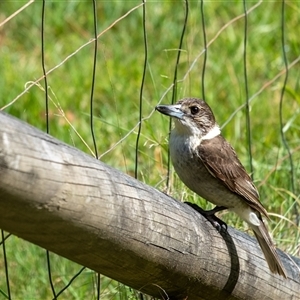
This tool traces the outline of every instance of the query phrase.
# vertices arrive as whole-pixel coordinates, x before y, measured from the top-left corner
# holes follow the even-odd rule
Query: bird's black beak
[[[175,104],[177,105],[159,105],[155,107],[156,110],[163,114],[168,116],[173,117],[180,119],[182,119],[184,115],[184,114],[181,110],[181,105],[179,104]]]

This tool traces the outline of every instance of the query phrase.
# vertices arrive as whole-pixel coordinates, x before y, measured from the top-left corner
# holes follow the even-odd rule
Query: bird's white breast
[[[169,142],[170,149],[171,159],[176,172],[180,178],[189,188],[198,193],[195,189],[195,185],[199,185],[198,178],[199,176],[206,175],[207,171],[199,158],[196,154],[196,149],[199,145],[201,141],[198,136],[186,134],[179,134],[175,129],[171,132],[170,139],[170,144]]]
[[[181,134],[174,129],[171,133],[170,138],[170,152],[173,165],[176,172],[185,185],[197,194],[216,205],[224,206],[224,197],[226,198],[227,206],[228,208],[233,207],[240,201],[238,197],[226,188],[220,181],[210,174],[210,173],[206,168],[198,154],[197,148],[201,143],[201,139],[195,135]]]

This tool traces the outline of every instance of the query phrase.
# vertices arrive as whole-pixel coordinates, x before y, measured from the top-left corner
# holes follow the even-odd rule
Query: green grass
[[[285,128],[285,137],[293,155],[296,191],[292,191],[289,160],[280,133],[279,108],[284,76],[274,79],[284,68],[281,38],[281,2],[264,2],[248,15],[247,70],[250,97],[256,94],[266,83],[271,81],[251,103],[251,146],[253,155],[254,177],[260,192],[262,204],[273,214],[269,226],[279,247],[294,255],[299,255],[299,230],[295,224],[295,203],[299,201],[299,132],[300,128],[299,63],[290,68],[283,104],[283,121]],[[128,174],[134,175],[137,128],[119,144],[115,146],[125,135],[137,125],[139,116],[139,101],[144,59],[144,45],[142,27],[142,8],[139,8],[107,31],[99,40],[94,98],[94,122],[98,151],[102,161]],[[159,189],[165,189],[167,170],[167,156],[168,118],[157,113],[152,113],[159,100],[172,83],[178,46],[184,18],[184,6],[182,1],[147,1],[147,12],[148,63],[143,94],[143,121],[139,149],[139,179]],[[93,45],[89,44],[48,76],[49,94],[52,100],[49,104],[50,134],[57,138],[86,152],[91,153],[82,140],[93,150],[93,145],[89,124],[90,94],[93,60]],[[41,3],[35,2],[0,28],[0,108],[8,104],[23,91],[26,83],[42,76],[40,43]],[[219,124],[225,124],[235,110],[245,102],[245,88],[243,59],[244,19],[242,18],[225,28],[209,47],[205,78],[205,98],[214,111]],[[92,4],[84,1],[47,2],[45,26],[45,58],[48,71],[93,37]],[[9,266],[9,276],[13,299],[52,299],[48,277],[45,251],[15,237],[10,237],[6,244]],[[178,70],[178,79],[187,78],[178,84],[177,99],[187,96],[202,97],[201,76],[203,65],[203,54],[197,61],[187,76],[187,71],[203,47],[200,8],[200,3],[190,1],[189,18]],[[5,111],[45,131],[45,93],[36,85],[5,110]],[[207,42],[213,40],[219,30],[234,18],[243,13],[242,1],[227,2],[204,2]],[[233,145],[246,168],[250,171],[245,113],[244,109],[237,112],[223,129],[223,134]],[[287,0],[285,25],[286,31],[285,46],[288,63],[292,62],[299,57],[299,5]],[[101,32],[140,1],[97,1],[98,11],[98,31]],[[63,299],[94,299],[96,274],[86,269],[63,295]],[[57,291],[80,269],[78,265],[51,254],[52,270]],[[137,298],[132,290],[104,277],[101,281],[101,299],[126,299]],[[171,194],[181,200],[195,201],[206,207],[212,207],[186,189],[173,172]],[[27,1],[8,1],[0,4],[0,23]],[[230,225],[245,230],[245,225],[235,215],[227,213],[221,216]],[[2,252],[0,252],[0,290],[6,291]],[[171,91],[165,96],[161,103],[170,103]],[[247,1],[248,10],[255,3]]]

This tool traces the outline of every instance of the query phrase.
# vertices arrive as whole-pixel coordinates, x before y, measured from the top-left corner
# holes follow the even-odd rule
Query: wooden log
[[[24,239],[150,295],[164,299],[300,299],[300,286],[299,271],[295,265],[300,266],[300,259],[293,257],[294,263],[283,253],[279,252],[290,277],[286,280],[277,275],[271,274],[256,240],[245,234],[231,228],[226,232],[219,233],[200,215],[190,207],[173,199],[153,188],[148,186],[65,144],[21,121],[1,112],[0,120],[0,227]]]

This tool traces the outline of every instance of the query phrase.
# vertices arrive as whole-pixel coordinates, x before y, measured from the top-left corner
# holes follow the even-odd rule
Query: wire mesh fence
[[[157,104],[174,102],[186,96],[204,98],[214,111],[223,133],[235,148],[259,189],[262,201],[269,212],[272,220],[269,224],[279,247],[291,254],[299,256],[299,132],[300,124],[299,73],[300,51],[298,34],[300,5],[293,1],[270,2],[256,1],[213,2],[199,1],[65,1],[61,2],[43,1],[7,1],[0,3],[0,108],[120,170],[159,189],[164,189],[179,199],[191,199],[204,206],[210,206],[204,200],[200,200],[184,187],[172,170],[168,153],[167,139],[171,124],[154,111]],[[0,246],[0,299],[146,299],[146,296],[119,283],[2,231]],[[244,225],[232,214],[221,216],[230,225],[240,228]]]

